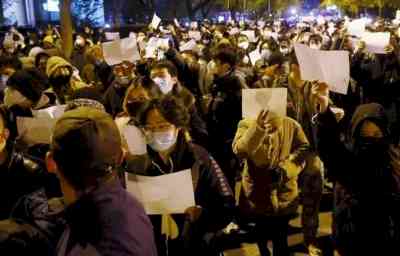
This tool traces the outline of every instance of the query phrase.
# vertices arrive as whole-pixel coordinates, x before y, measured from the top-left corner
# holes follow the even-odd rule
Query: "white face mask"
[[[6,107],[10,107],[16,105],[21,105],[27,102],[29,100],[18,91],[17,90],[6,87],[4,91],[4,105],[5,103]]]
[[[154,83],[156,83],[160,89],[163,94],[168,94],[171,90],[172,92],[173,87],[173,83],[172,83],[171,79],[165,78],[161,78],[157,77],[153,79]]]
[[[261,55],[263,58],[263,59],[267,60],[271,55],[271,51],[268,49],[262,49],[261,54]]]
[[[239,47],[243,49],[247,50],[249,46],[249,42],[242,42],[238,44]]]
[[[2,85],[4,86],[3,89],[7,84],[7,82],[9,78],[10,77],[6,75],[2,75],[1,78]]]
[[[280,48],[281,53],[284,55],[288,55],[290,53],[290,49],[288,48]]]
[[[127,76],[120,76],[122,77],[117,77],[117,83],[120,85],[126,85],[130,84],[131,81],[129,77]]]
[[[179,134],[175,131],[167,131],[165,132],[152,132],[148,137],[148,145],[154,150],[158,152],[162,152],[167,150],[169,149],[176,144],[178,135]]]
[[[310,44],[310,47],[311,49],[320,50],[321,46],[320,44]]]
[[[267,39],[272,37],[272,31],[266,30],[268,31],[264,31],[263,36],[264,34],[264,38],[268,38]]]
[[[85,44],[85,40],[81,38],[77,38],[79,39],[76,39],[74,45],[75,43],[75,47],[83,47]]]

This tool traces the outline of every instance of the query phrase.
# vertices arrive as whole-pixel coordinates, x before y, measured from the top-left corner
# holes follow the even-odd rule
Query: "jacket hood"
[[[53,56],[48,59],[46,70],[46,73],[48,77],[51,77],[58,68],[63,67],[67,67],[71,68],[72,71],[73,67],[69,62],[62,58],[57,56]]]
[[[373,122],[379,126],[382,130],[385,136],[389,136],[389,127],[388,119],[385,112],[383,107],[379,104],[375,103],[368,104],[360,105],[356,110],[352,118],[351,123],[351,139],[353,143],[357,136],[361,125],[365,120],[369,120]]]

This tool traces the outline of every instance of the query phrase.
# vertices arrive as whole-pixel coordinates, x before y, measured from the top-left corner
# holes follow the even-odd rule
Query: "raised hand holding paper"
[[[261,89],[244,89],[242,92],[242,100],[243,118],[249,118],[256,119],[261,110],[266,110],[266,109],[282,116],[286,116],[287,106],[287,88],[263,88]]]

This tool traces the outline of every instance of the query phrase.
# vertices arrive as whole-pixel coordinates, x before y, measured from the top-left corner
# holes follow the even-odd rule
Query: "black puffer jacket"
[[[53,199],[49,201],[43,189],[22,197],[18,204],[16,205],[10,218],[5,220],[0,221],[0,255],[37,255],[50,256],[55,255],[57,242],[59,240],[65,225],[65,220],[63,215],[64,207],[62,200],[58,199]]]

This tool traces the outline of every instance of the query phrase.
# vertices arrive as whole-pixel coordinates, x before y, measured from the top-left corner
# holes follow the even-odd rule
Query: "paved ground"
[[[330,237],[332,231],[331,229],[332,217],[330,211],[324,211],[326,212],[321,212],[319,216],[320,220],[320,225],[318,237],[319,246],[323,251],[323,256],[334,256],[333,251],[331,246]],[[288,239],[290,248],[294,256],[302,256],[306,255],[304,246],[303,245],[303,236],[301,230],[301,226],[300,217],[296,218],[290,224],[292,232]],[[225,251],[224,256],[260,256],[256,244],[242,244],[240,248],[233,249]],[[301,213],[301,207],[298,212]],[[270,248],[271,250],[271,244],[269,244]]]

